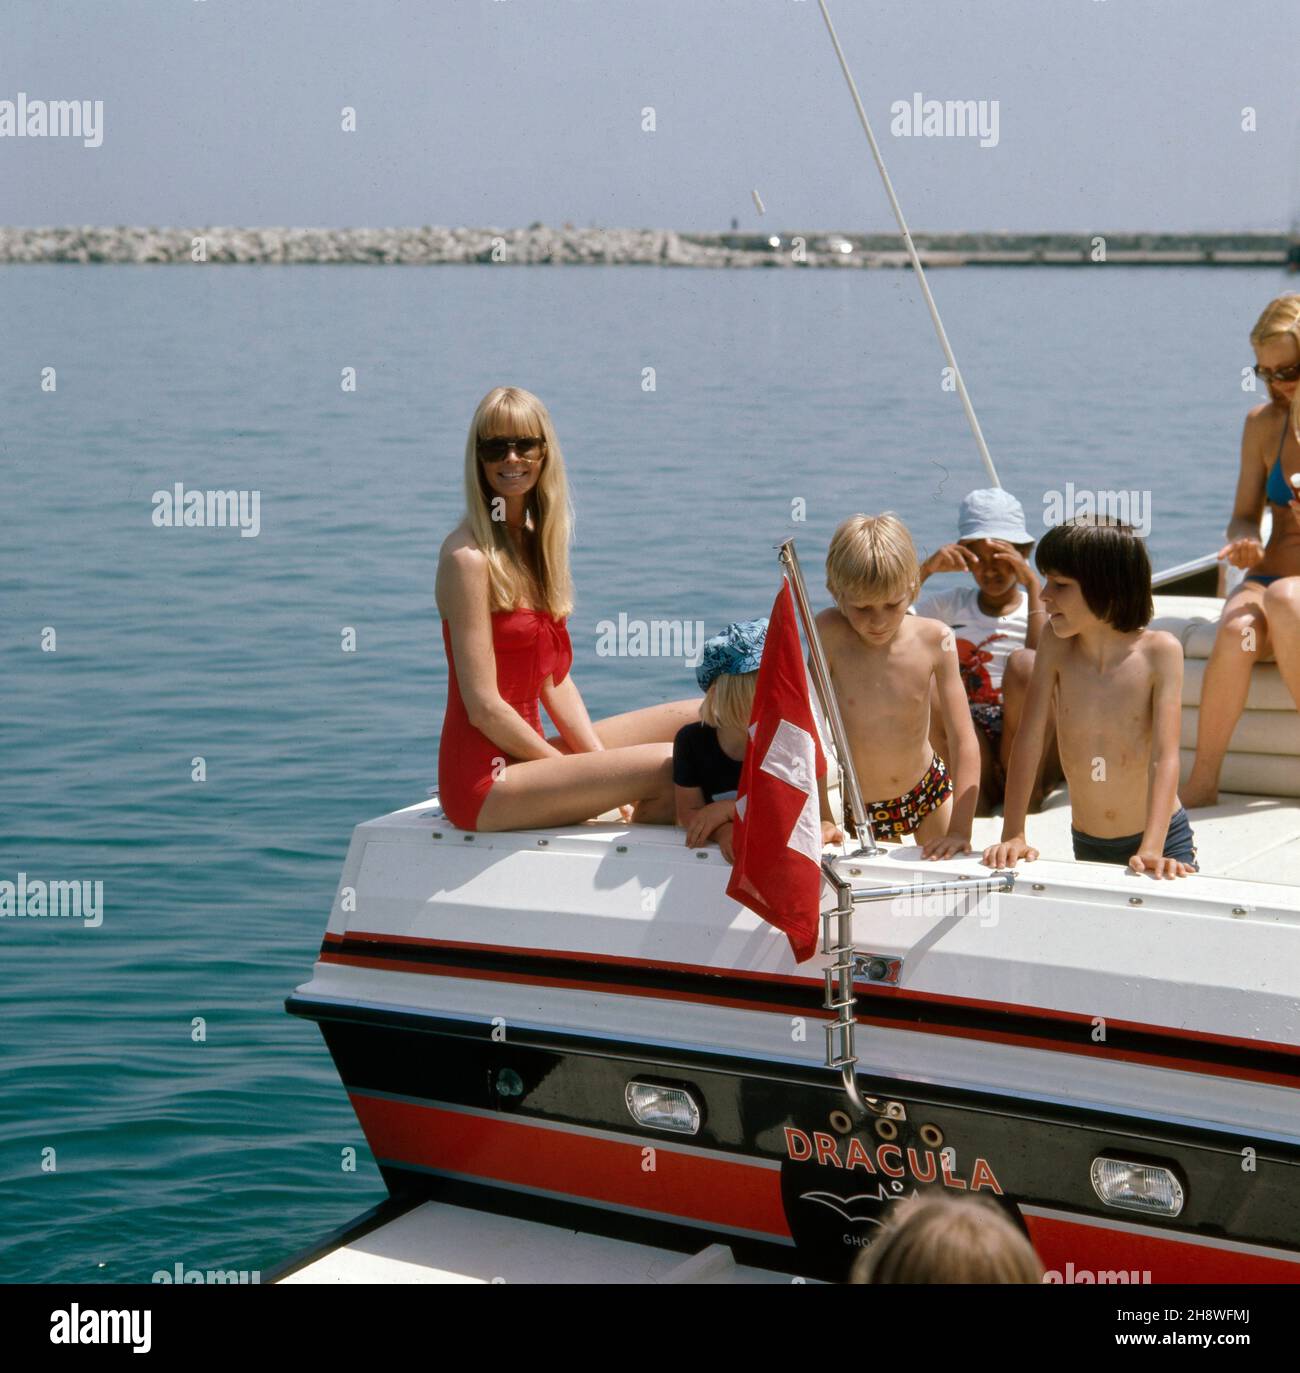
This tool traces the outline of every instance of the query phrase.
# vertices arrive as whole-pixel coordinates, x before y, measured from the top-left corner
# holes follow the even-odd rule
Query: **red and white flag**
[[[823,878],[820,867],[822,848],[818,780],[827,771],[789,583],[783,579],[767,628],[748,733],[749,739],[737,794],[733,847],[735,861],[727,894],[786,933],[797,962],[807,961],[815,952],[818,938]]]

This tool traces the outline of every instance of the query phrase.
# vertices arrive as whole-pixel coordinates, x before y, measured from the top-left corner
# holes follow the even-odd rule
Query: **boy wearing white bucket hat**
[[[939,572],[969,572],[975,584],[928,590],[920,595],[914,608],[918,615],[939,620],[954,630],[960,667],[981,751],[980,813],[988,813],[1003,800],[1006,767],[1023,708],[1038,639],[1046,623],[1038,577],[1026,559],[1035,541],[1026,528],[1021,502],[1003,488],[986,488],[968,492],[959,506],[957,541],[940,547],[920,564],[921,583]],[[1053,731],[1031,807],[1036,810],[1044,786],[1060,778]],[[941,712],[932,710],[932,743],[942,757],[945,744]]]

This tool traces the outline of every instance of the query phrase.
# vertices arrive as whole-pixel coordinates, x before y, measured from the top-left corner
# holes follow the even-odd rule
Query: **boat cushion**
[[[1221,775],[1220,789],[1227,792],[1290,797],[1300,796],[1300,716],[1270,654],[1254,667],[1245,711],[1235,729]],[[1152,628],[1173,632],[1183,646],[1185,663],[1182,695],[1181,750],[1181,777],[1186,780],[1194,757],[1201,688],[1224,602],[1216,598],[1156,596]]]

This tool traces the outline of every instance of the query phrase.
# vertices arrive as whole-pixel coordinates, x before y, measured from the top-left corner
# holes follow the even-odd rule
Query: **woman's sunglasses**
[[[512,448],[522,461],[537,461],[544,446],[544,440],[538,437],[517,437],[499,437],[478,440],[478,455],[482,461],[496,463],[506,459]]]
[[[1256,376],[1267,383],[1277,382],[1288,383],[1300,378],[1300,362],[1293,365],[1276,369],[1272,369],[1256,364],[1253,369]]]

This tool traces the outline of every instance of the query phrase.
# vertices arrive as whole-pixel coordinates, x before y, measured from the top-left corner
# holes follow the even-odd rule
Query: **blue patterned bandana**
[[[717,677],[723,673],[737,675],[758,671],[760,664],[768,621],[764,618],[731,624],[721,633],[705,641],[700,663],[696,670],[697,680],[701,689],[706,690]]]

